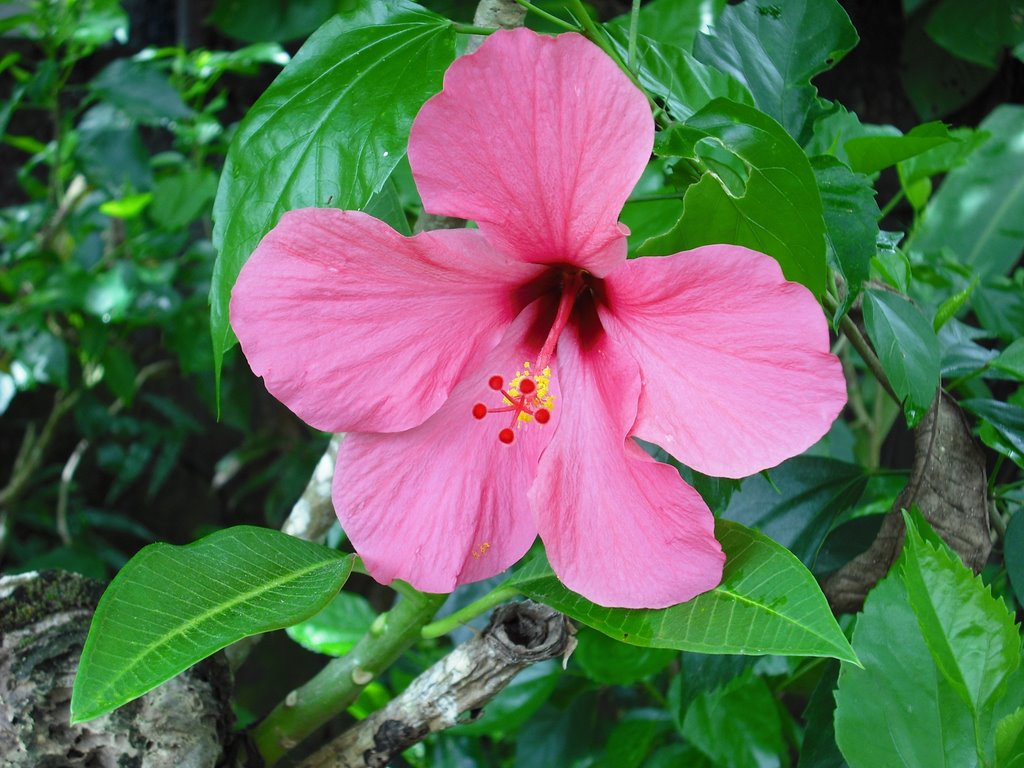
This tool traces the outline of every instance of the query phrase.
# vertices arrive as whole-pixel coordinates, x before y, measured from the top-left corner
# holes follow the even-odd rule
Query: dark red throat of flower
[[[503,400],[500,406],[489,407],[481,401],[473,405],[472,414],[475,419],[482,420],[489,414],[507,414],[510,420],[509,425],[499,431],[498,438],[501,443],[509,445],[515,441],[516,429],[532,422],[542,425],[550,422],[554,399],[550,392],[551,369],[549,364],[553,356],[559,336],[567,325],[576,298],[582,286],[582,275],[577,271],[566,276],[563,282],[560,300],[554,320],[537,358],[536,365],[528,361],[508,381],[501,375],[492,375],[488,380],[488,387],[501,395]]]

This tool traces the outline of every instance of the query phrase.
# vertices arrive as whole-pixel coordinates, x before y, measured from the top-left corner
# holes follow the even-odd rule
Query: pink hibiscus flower
[[[349,433],[338,456],[332,496],[342,525],[372,575],[384,584],[398,577],[425,591],[440,592],[499,573],[520,559],[539,533],[555,572],[565,585],[600,605],[656,608],[683,602],[719,584],[724,560],[708,507],[671,466],[653,461],[632,437],[655,443],[700,473],[736,478],[757,472],[805,450],[824,434],[845,403],[845,384],[819,304],[803,286],[786,281],[773,258],[739,247],[718,244],[667,257],[626,260],[626,229],[616,218],[649,159],[655,129],[646,99],[598,48],[574,33],[551,38],[518,29],[494,33],[476,53],[458,59],[447,72],[443,91],[427,101],[412,126],[408,156],[427,211],[475,220],[479,228],[428,232],[407,238],[362,212],[310,208],[285,214],[247,262],[232,293],[231,320],[249,362],[271,393],[309,424],[326,431]]]

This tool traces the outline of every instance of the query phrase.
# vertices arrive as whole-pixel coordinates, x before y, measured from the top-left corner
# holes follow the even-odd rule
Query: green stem
[[[905,195],[904,191],[901,188],[886,204],[881,210],[877,221],[881,221],[886,218],[891,211],[904,199]]]
[[[267,766],[271,766],[312,732],[352,704],[367,684],[384,671],[419,638],[422,627],[432,618],[448,595],[418,594],[401,598],[388,614],[380,627],[377,622],[349,653],[328,663],[314,678],[292,693],[252,730],[251,738]]]
[[[438,638],[464,625],[474,618],[519,595],[519,591],[513,588],[500,585],[493,590],[479,599],[443,618],[424,626],[421,631],[421,636],[426,639]]]
[[[459,34],[480,35],[486,36],[492,34],[498,30],[496,28],[486,27],[482,27],[456,22],[451,22],[451,26],[454,31]]]
[[[890,383],[882,365],[855,323],[850,319],[848,315],[844,315],[840,321],[840,328],[860,355],[871,372],[885,391],[898,406],[901,402]],[[834,316],[838,309],[838,301],[826,292],[823,297],[823,303],[830,315]]]
[[[514,0],[521,6],[527,10],[568,31],[575,32],[581,32],[580,28],[536,6],[532,3],[525,0]]]
[[[630,23],[628,41],[628,65],[629,69],[635,76],[637,72],[636,49],[636,45],[638,29],[638,21],[640,6],[640,0],[633,0],[630,16]]]

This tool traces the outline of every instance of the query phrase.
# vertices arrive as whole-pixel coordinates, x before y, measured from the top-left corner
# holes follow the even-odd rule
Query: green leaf
[[[836,704],[834,694],[841,664],[831,661],[827,666],[812,694],[803,713],[803,719],[806,724],[803,743],[801,745],[798,768],[846,768],[846,764],[841,755],[836,744],[834,722]]]
[[[993,709],[996,699],[1005,688],[1007,678],[1017,667],[1020,661],[1021,643],[1017,628],[1001,599],[994,597],[981,580],[967,569],[959,558],[946,547],[938,548],[923,539],[909,516],[904,556],[901,560],[901,572],[911,606],[918,620],[924,640],[939,671],[972,713],[979,732],[988,722],[984,711]]]
[[[341,656],[348,652],[369,630],[377,615],[366,599],[359,595],[340,591],[318,614],[302,622],[287,627],[286,632],[295,642],[312,651],[333,656]]]
[[[739,493],[733,495],[722,516],[757,529],[791,551],[809,568],[813,565],[819,549],[837,516],[857,503],[867,483],[867,476],[861,466],[831,459],[811,456],[801,456],[789,460],[771,470],[771,479],[777,488],[773,488],[763,476],[752,476],[743,481]]]
[[[662,722],[653,718],[650,710],[639,710],[634,713],[628,713],[613,729],[601,755],[595,764],[595,768],[640,768],[647,765],[646,760],[659,730],[662,726]]]
[[[922,220],[907,245],[908,250],[921,254],[938,253],[947,247],[956,253],[959,261],[983,276],[1007,274],[1018,262],[1024,245],[1024,145],[1020,138],[1020,127],[1024,122],[1024,105],[1001,105],[982,121],[980,129],[989,133],[989,138],[958,167],[950,172],[926,208]]]
[[[942,122],[930,122],[915,127],[905,135],[885,136],[855,137],[847,141],[844,146],[851,168],[856,172],[870,175],[936,147],[951,143],[957,140]]]
[[[605,634],[584,628],[577,636],[578,644],[571,658],[578,663],[589,678],[600,683],[618,685],[630,685],[659,672],[673,660],[678,658],[678,652],[670,649],[652,648],[641,648],[615,640]]]
[[[291,625],[318,612],[343,585],[352,569],[354,557],[268,529],[241,526],[220,531],[185,547],[159,543],[146,546],[125,565],[106,590],[96,610],[82,656],[71,699],[71,724],[96,718],[140,696],[241,637]]]
[[[706,170],[700,180],[687,188],[684,198],[684,213],[672,230],[643,244],[641,252],[647,254],[665,254],[716,243],[728,243],[752,248],[776,258],[787,278],[804,284],[818,297],[824,292],[826,269],[823,210],[814,173],[804,153],[775,121],[753,108],[719,99],[710,103],[682,126],[671,126],[661,143],[662,151],[681,157],[691,157]]]
[[[98,96],[140,122],[158,124],[165,121],[183,120],[194,116],[194,111],[185,104],[181,97],[164,75],[153,67],[127,59],[118,59],[110,64],[90,82],[89,88]]]
[[[1024,454],[1024,408],[1004,402],[988,399],[967,399],[960,402],[962,407],[983,418],[1001,435],[1002,435],[1019,454]]]
[[[283,2],[279,0],[216,0],[209,20],[217,29],[234,38],[248,42],[277,41],[281,42],[298,39],[309,35],[339,9],[340,0],[304,0],[300,2]]]
[[[543,557],[535,558],[511,577],[510,586],[618,640],[646,647],[670,648],[708,653],[771,654],[823,656],[856,661],[815,580],[794,555],[764,535],[728,520],[716,521],[716,535],[728,557],[721,585],[685,603],[661,610],[607,608],[596,605],[562,586]]]
[[[126,219],[131,219],[139,216],[142,212],[151,202],[153,197],[150,192],[128,195],[116,200],[109,200],[103,203],[99,207],[100,212],[113,218]]]
[[[950,136],[955,140],[935,147],[898,163],[897,168],[902,185],[905,189],[921,181],[948,172],[964,163],[969,156],[973,152],[987,140],[988,136],[984,131],[961,127],[950,131]]]
[[[939,383],[941,352],[936,335],[931,325],[909,300],[895,293],[868,289],[864,295],[864,318],[866,329],[892,387],[903,403],[909,426],[914,426],[930,407]]]
[[[180,229],[208,211],[217,189],[217,178],[215,173],[207,168],[184,168],[179,172],[162,177],[153,186],[153,199],[148,214],[161,228],[171,231]]]
[[[954,56],[934,42],[926,33],[924,25],[924,14],[918,14],[908,19],[903,41],[899,72],[906,93],[919,116],[924,120],[933,120],[947,115],[969,103],[988,87],[996,73],[993,69],[968,62]]]
[[[998,357],[991,361],[990,366],[1006,373],[1010,375],[1019,381],[1024,381],[1024,339],[1017,339],[1001,352]]]
[[[712,759],[715,765],[731,768],[767,768],[781,766],[786,747],[782,734],[782,722],[775,698],[764,679],[748,673],[736,679],[719,689],[701,694],[690,704],[683,722],[682,735]]]
[[[690,53],[698,32],[706,32],[709,26],[726,5],[726,0],[653,0],[640,6],[638,17],[637,33],[656,43],[678,47]],[[606,26],[609,30],[613,29],[629,34],[631,13],[625,13],[611,20]]]
[[[1016,0],[989,0],[980,4],[972,0],[942,0],[930,15],[926,27],[927,33],[934,41],[959,58],[994,69],[1004,48],[1022,41],[1021,6]]]
[[[876,253],[876,244],[879,234],[878,221],[880,214],[875,198],[874,188],[866,176],[855,173],[835,158],[828,156],[816,156],[811,161],[822,201],[827,243],[846,285],[846,293],[838,314],[839,319],[844,315],[860,293],[862,285],[869,278],[871,259]]]
[[[841,670],[836,695],[835,731],[837,743],[850,768],[898,768],[902,766],[968,766],[978,764],[971,716],[952,688],[939,673],[924,641],[919,623],[910,605],[906,587],[895,570],[871,591],[853,632],[853,646],[864,667],[860,669],[845,664]]]
[[[331,205],[346,209],[361,209],[384,183],[406,151],[409,129],[416,113],[427,98],[440,89],[443,72],[454,57],[454,31],[449,21],[406,0],[361,3],[359,10],[330,18],[307,42],[247,114],[231,143],[214,206],[214,243],[218,251],[211,289],[211,328],[216,368],[219,372],[224,353],[236,343],[227,318],[230,292],[241,268],[258,243],[285,211],[301,207]]]
[[[747,87],[759,108],[784,126],[789,135],[802,144],[809,138],[813,119],[818,116],[816,88],[810,84],[812,78],[835,65],[859,41],[856,32],[843,8],[834,0],[777,0],[770,4],[751,1],[729,6],[724,10],[708,35],[698,35],[693,52],[699,60],[733,76]]]
[[[644,37],[638,37],[636,44],[636,61],[639,81],[647,92],[662,99],[671,118],[675,120],[685,120],[716,98],[726,98],[732,101],[753,106],[753,98],[744,85],[731,76],[703,64],[682,48],[666,43],[659,43]],[[614,27],[609,29],[610,38],[625,61],[628,55],[628,34]]]
[[[1001,719],[996,725],[996,765],[1002,768],[1019,767],[1024,753],[1024,708],[1019,708],[1012,713]]]

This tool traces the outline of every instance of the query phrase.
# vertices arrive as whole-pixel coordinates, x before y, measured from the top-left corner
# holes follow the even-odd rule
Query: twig
[[[885,391],[897,405],[901,405],[901,400],[893,388],[879,360],[858,327],[848,315],[844,315],[840,321],[840,328],[860,355],[871,372]],[[823,298],[824,306],[833,317],[838,309],[838,302],[830,295],[826,293]]]
[[[478,718],[484,706],[507,685],[519,671],[536,662],[565,655],[573,646],[571,627],[563,615],[544,605],[526,601],[502,605],[494,611],[490,624],[484,632],[458,647],[417,678],[398,696],[385,706],[348,730],[300,764],[298,768],[368,768],[387,765],[392,757],[423,739],[426,735]]]

